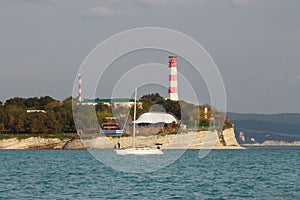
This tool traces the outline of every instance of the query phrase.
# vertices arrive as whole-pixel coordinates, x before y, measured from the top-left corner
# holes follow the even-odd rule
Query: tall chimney
[[[174,101],[178,101],[178,91],[177,74],[177,57],[175,56],[169,56],[169,63],[170,71],[169,80],[170,84],[168,92],[169,94],[169,99]]]
[[[80,74],[78,74],[78,101],[81,102],[82,102],[82,75]]]

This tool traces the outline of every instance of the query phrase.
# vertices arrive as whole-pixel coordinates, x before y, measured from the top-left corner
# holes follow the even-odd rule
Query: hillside
[[[235,133],[240,143],[248,143],[246,144],[252,143],[250,138],[254,138],[256,142],[261,143],[272,140],[275,141],[283,141],[287,142],[300,141],[300,114],[294,113],[269,114],[252,114],[230,113],[230,112],[226,114],[231,120],[231,121],[235,126]],[[242,131],[245,135],[247,141],[243,142],[239,139],[239,134]]]

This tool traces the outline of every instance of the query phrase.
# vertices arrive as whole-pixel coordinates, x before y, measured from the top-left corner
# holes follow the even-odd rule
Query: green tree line
[[[69,97],[61,101],[55,99],[49,96],[42,97],[23,98],[17,97],[9,99],[5,103],[0,102],[0,133],[24,133],[28,134],[51,133],[75,133],[76,129],[73,117],[72,108],[72,103],[77,103],[76,100]],[[181,101],[174,101],[167,99],[165,99],[157,93],[142,96],[139,100],[140,104],[137,107],[137,117],[143,113],[151,111],[163,111],[172,114],[184,124],[188,125],[207,126],[211,125],[210,118],[214,111],[214,115],[220,118],[224,118],[224,116],[213,109],[207,104],[198,106]],[[80,111],[76,110],[74,114],[76,117],[77,123],[77,127],[81,129],[96,129],[105,121],[105,117],[113,116],[112,110],[110,106],[99,102],[96,106],[75,106],[74,109],[80,109]],[[122,108],[118,108],[114,110],[114,114],[123,113],[124,117],[129,110],[122,110]],[[225,118],[224,128],[233,127],[228,118]],[[97,121],[93,122],[91,116],[96,112]],[[130,116],[133,121],[133,105],[130,109]],[[204,112],[205,106],[209,110],[205,116]],[[38,112],[27,112],[31,110],[35,110]]]
[[[76,132],[73,120],[72,111],[72,98],[70,97],[62,101],[56,100],[48,96],[43,97],[23,98],[17,97],[9,99],[3,104],[2,102],[0,105],[0,133],[32,133],[34,134],[39,133],[67,133]],[[34,112],[28,112],[28,111],[37,110]]]

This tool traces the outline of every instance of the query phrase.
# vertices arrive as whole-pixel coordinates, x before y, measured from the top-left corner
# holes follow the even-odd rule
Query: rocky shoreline
[[[141,136],[136,137],[136,145],[141,147],[146,146],[154,148],[156,143],[161,143],[163,149],[233,149],[244,149],[238,143],[235,137],[233,128],[223,130],[223,140],[220,139],[215,131],[214,133],[207,131],[191,131],[184,133],[179,134],[163,135],[158,135],[145,137]],[[81,139],[66,139],[62,140],[58,138],[50,138],[32,137],[27,138],[18,140],[17,138],[5,139],[0,140],[0,149],[4,150],[5,149],[75,149],[113,149],[118,142],[122,143],[121,144],[121,148],[127,148],[132,146],[133,137],[123,137],[120,139],[117,137],[92,137],[87,138],[81,137]]]
[[[261,146],[300,146],[300,141],[289,142],[283,141],[278,141],[268,140],[262,143],[245,144],[242,145],[246,147],[248,146],[250,147]]]

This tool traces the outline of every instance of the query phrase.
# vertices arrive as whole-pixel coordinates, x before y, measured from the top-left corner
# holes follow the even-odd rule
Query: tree
[[[31,97],[33,98],[29,98],[24,101],[25,107],[27,108],[36,109],[40,109],[39,102],[39,101],[38,97]]]
[[[56,100],[49,96],[43,96],[45,97],[40,97],[39,102],[39,109],[44,109],[46,108],[44,107],[50,103],[58,103],[60,102]]]
[[[48,113],[47,111],[47,117],[45,126],[46,124],[48,131],[48,133],[53,133],[60,132],[60,131],[62,127],[58,120],[57,121],[56,116],[54,112],[49,111]]]
[[[1,103],[0,108],[0,132],[6,132],[6,128],[5,127],[8,122],[7,117],[7,113],[5,108]]]
[[[96,111],[99,112],[97,111],[102,112],[109,112],[107,113],[111,112],[111,107],[109,105],[102,103],[98,103],[95,107]]]
[[[9,99],[5,102],[5,106],[7,107],[12,106],[25,107],[25,100],[24,98],[16,97],[14,98]]]
[[[145,110],[142,108],[138,106],[136,106],[136,120],[141,114],[145,113]],[[133,122],[134,119],[134,105],[132,105],[130,109],[130,115]]]
[[[47,103],[44,107],[44,110],[49,111],[57,112],[62,105],[62,103],[58,101],[55,101]]]
[[[72,97],[69,97],[64,100],[63,99],[62,105],[63,106],[59,107],[56,113],[57,113],[57,118],[60,123],[62,127],[61,131],[64,132],[76,132],[76,130],[73,118],[72,109]]]
[[[39,130],[40,120],[36,117],[34,117],[34,115],[35,113],[30,113],[33,114],[33,115],[30,115],[29,120],[28,127],[29,133],[31,133],[35,134],[39,132]]]
[[[26,119],[26,115],[24,115],[24,111],[25,112],[21,107],[15,105],[11,105],[7,107],[7,118],[6,129],[10,132],[19,133],[19,131],[23,131],[24,125],[24,123]]]
[[[5,125],[3,122],[0,122],[0,133],[6,132]]]
[[[163,106],[165,109],[167,113],[169,113],[173,114],[176,118],[180,120],[181,118],[181,112],[180,105],[179,101],[173,101],[169,99],[165,101],[164,100]]]
[[[158,94],[160,93],[153,93],[155,94],[151,94],[143,95],[140,99],[141,101],[150,103],[150,105],[158,104],[162,104],[164,103],[164,99],[163,97]]]
[[[90,129],[96,127],[97,127],[98,121],[94,118],[96,113],[95,108],[94,106],[90,105],[78,105],[77,107],[76,105],[76,110],[74,113],[74,114],[76,117],[76,124],[78,129]]]
[[[21,110],[16,113],[14,114],[16,114],[16,118],[14,126],[14,132],[18,133],[16,134],[20,133],[24,133],[26,130],[25,121],[26,123],[26,115],[25,111]]]

